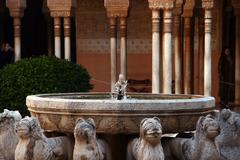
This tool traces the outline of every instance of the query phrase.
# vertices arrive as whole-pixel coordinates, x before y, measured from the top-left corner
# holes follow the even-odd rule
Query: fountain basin
[[[87,118],[92,117],[96,124],[97,133],[116,134],[131,134],[139,132],[139,125],[142,119],[144,118],[156,116],[160,118],[164,133],[174,133],[195,130],[195,126],[199,116],[211,114],[215,108],[215,99],[212,97],[207,97],[196,95],[176,95],[154,94],[138,94],[128,93],[128,99],[124,100],[117,100],[110,98],[113,96],[109,93],[61,93],[57,94],[51,94],[31,95],[26,98],[26,104],[31,115],[38,118],[43,129],[59,132],[72,133],[74,129],[76,119],[80,117]]]

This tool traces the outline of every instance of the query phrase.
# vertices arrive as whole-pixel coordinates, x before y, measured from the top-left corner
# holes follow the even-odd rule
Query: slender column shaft
[[[184,17],[184,93],[186,94],[190,94],[191,92],[191,68],[192,70],[191,63],[191,17]]]
[[[21,59],[21,21],[20,17],[14,17],[14,45],[15,57],[14,60],[15,58],[15,62]]]
[[[159,10],[157,10],[153,9],[152,12],[152,93],[159,93],[160,91],[160,74],[159,70],[160,66],[160,49],[159,42],[160,44],[159,37],[159,31],[160,15]]]
[[[206,9],[205,12],[205,26],[204,49],[204,95],[206,96],[210,96],[211,94],[211,61],[211,54],[212,50],[211,39],[212,38],[211,36],[212,18],[212,14],[210,10]]]
[[[65,53],[64,55],[65,59],[71,61],[71,44],[70,40],[71,30],[71,21],[70,17],[64,17],[64,47]]]
[[[120,46],[120,64],[121,74],[124,75],[124,78],[127,79],[127,46],[126,31],[126,17],[121,17],[120,20],[120,41],[121,39]]]
[[[163,93],[170,94],[172,93],[172,11],[170,10],[164,10],[163,24]]]
[[[115,91],[116,75],[116,61],[117,47],[116,30],[116,18],[112,18],[114,17],[110,18],[110,48],[111,64],[111,92],[114,92]]]
[[[236,41],[235,58],[235,102],[236,104],[240,104],[240,14],[236,15]]]
[[[55,35],[54,48],[55,56],[59,58],[61,58],[61,21],[60,17],[54,17],[54,37]]]
[[[174,16],[174,45],[175,61],[175,93],[177,94],[181,94],[182,92],[182,65],[181,48],[181,44],[180,23],[180,16],[176,15],[178,16]]]

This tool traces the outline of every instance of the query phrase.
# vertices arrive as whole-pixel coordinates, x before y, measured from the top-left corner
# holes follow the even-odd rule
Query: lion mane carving
[[[219,117],[219,123],[221,131],[219,136],[216,139],[216,144],[221,156],[226,160],[239,160],[240,154],[240,114],[239,114],[228,109],[223,109],[220,114]]]
[[[5,108],[3,113],[0,113],[0,159],[9,160],[13,160],[15,156],[15,149],[17,145],[18,141],[18,138],[15,131],[15,124],[20,121],[22,117],[18,111],[10,111],[6,109]]]
[[[163,149],[161,144],[162,128],[161,124],[160,123],[160,119],[156,117],[152,117],[154,118],[146,118],[141,121],[140,126],[140,137],[136,138],[129,142],[127,150],[127,160],[164,160],[164,156]]]
[[[219,134],[219,125],[217,121],[213,116],[209,115],[205,116],[207,117],[202,116],[199,118],[196,127],[196,132],[192,138],[173,138],[164,143],[163,142],[163,147],[166,159],[167,160],[219,160],[221,159],[220,155],[217,150],[215,143],[215,139]]]
[[[96,129],[94,120],[91,118],[86,119],[80,118],[76,121],[76,124],[74,130],[75,144],[73,154],[73,160],[111,160],[111,155],[109,147],[105,141],[96,138]]]
[[[30,117],[26,117],[16,124],[16,131],[19,138],[19,141],[16,148],[15,153],[15,160],[72,160],[73,146],[71,139],[65,136],[60,137],[48,138],[44,135],[39,123],[39,122],[36,118]]]

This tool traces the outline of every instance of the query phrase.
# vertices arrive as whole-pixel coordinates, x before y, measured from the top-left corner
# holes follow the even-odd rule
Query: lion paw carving
[[[16,124],[16,131],[19,138],[19,142],[17,145],[15,152],[15,160],[71,160],[72,158],[73,148],[73,144],[70,138],[69,138],[65,136],[60,137],[48,138],[44,135],[39,123],[37,119],[35,118],[30,117],[26,117]]]
[[[18,138],[15,131],[15,124],[20,121],[22,117],[18,111],[10,111],[6,109],[5,108],[3,113],[0,113],[0,159],[9,160],[13,160],[15,156],[15,149],[17,145],[18,141]]]
[[[154,118],[146,118],[141,121],[140,126],[140,137],[138,138],[133,139],[128,145],[127,152],[127,160],[164,160],[164,156],[163,149],[161,144],[162,128],[161,124],[160,123],[160,119],[156,117],[152,117]]]
[[[192,138],[173,138],[164,143],[163,144],[164,151],[166,158],[166,160],[219,160],[221,159],[214,142],[215,138],[219,135],[219,125],[217,121],[213,116],[209,115],[205,116],[207,117],[202,116],[199,118],[196,127],[196,132]]]
[[[73,160],[111,160],[111,157],[110,150],[106,142],[102,140],[96,138],[96,129],[94,120],[91,118],[89,118],[85,120],[83,118],[79,118],[76,123],[74,131],[75,143],[73,155]]]
[[[225,159],[228,160],[239,160],[240,154],[240,114],[233,112],[228,109],[223,109],[220,114],[219,117],[219,123],[221,131],[219,136],[216,139],[216,143],[221,156]]]

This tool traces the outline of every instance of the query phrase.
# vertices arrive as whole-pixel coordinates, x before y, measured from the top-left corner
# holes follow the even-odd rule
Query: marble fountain
[[[85,119],[90,118],[94,119],[97,134],[108,141],[113,155],[112,159],[117,160],[121,160],[125,159],[126,146],[129,140],[139,134],[139,129],[142,119],[156,116],[161,119],[162,131],[164,133],[180,133],[186,131],[191,131],[195,130],[196,124],[200,116],[213,113],[215,108],[215,99],[212,97],[207,97],[199,95],[179,95],[173,94],[169,95],[165,94],[129,93],[125,91],[127,84],[125,81],[118,84],[119,80],[116,84],[116,93],[65,93],[51,94],[31,95],[26,98],[26,102],[28,109],[33,117],[37,117],[41,126],[46,132],[50,131],[51,132],[63,133],[70,135],[73,133],[76,121],[80,116]]]
[[[212,113],[215,107],[215,101],[213,97],[206,97],[198,95],[176,95],[154,94],[145,94],[127,93],[128,98],[121,100],[113,99],[111,93],[60,93],[58,94],[45,94],[28,96],[26,102],[31,115],[38,118],[43,129],[59,132],[73,132],[75,122],[78,117],[89,118],[89,117],[93,118],[96,124],[97,133],[120,134],[130,134],[139,132],[139,124],[143,118],[156,116],[160,118],[164,133],[177,133],[185,131],[190,131],[195,129],[195,125],[200,115],[206,115]]]

